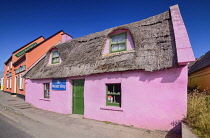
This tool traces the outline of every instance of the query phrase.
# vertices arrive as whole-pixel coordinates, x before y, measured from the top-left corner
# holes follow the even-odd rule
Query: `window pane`
[[[44,98],[50,98],[49,84],[50,83],[44,83]]]
[[[118,38],[118,43],[125,42],[125,34],[121,34],[123,35],[119,35]]]
[[[119,44],[119,50],[126,49],[126,45],[124,44]]]
[[[53,53],[53,57],[59,57],[59,52],[58,51],[54,51]]]
[[[120,45],[112,45],[112,51],[117,51],[119,46]]]
[[[112,37],[112,44],[118,43],[118,37],[116,36],[114,37]]]
[[[53,63],[58,63],[59,62],[59,58],[53,58]]]

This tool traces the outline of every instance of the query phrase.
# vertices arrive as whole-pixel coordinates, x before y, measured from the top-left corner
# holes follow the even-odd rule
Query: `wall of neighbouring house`
[[[210,81],[210,66],[208,66],[189,75],[188,82],[188,87],[193,88],[199,87],[198,88],[200,89],[198,90],[210,89],[210,84],[209,79]]]
[[[131,125],[142,128],[151,129],[168,130],[172,128],[176,125],[186,116],[187,108],[187,66],[181,66],[177,68],[166,69],[161,71],[147,72],[141,70],[98,74],[96,75],[91,75],[84,77],[85,81],[84,90],[84,117],[86,118],[104,121],[108,121],[120,124]],[[34,80],[26,80],[27,88],[26,101],[39,108],[56,112],[68,114],[72,114],[72,87],[71,80],[76,78],[69,78],[67,82],[67,91],[55,91],[51,90],[50,95],[50,99],[44,99],[43,83],[52,83],[52,79]],[[106,106],[106,83],[121,83],[122,92],[121,97],[121,107]]]

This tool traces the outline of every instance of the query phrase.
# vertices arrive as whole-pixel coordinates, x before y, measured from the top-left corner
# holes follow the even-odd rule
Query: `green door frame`
[[[79,114],[84,115],[84,81],[86,80],[82,79],[74,79],[76,80],[72,80],[72,113],[75,114]]]

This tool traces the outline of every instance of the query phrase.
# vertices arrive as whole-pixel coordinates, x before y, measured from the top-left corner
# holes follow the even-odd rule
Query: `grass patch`
[[[202,138],[210,138],[210,92],[207,90],[200,92],[196,89],[189,91],[188,98],[188,111],[187,116],[184,120],[193,130],[193,132]]]
[[[112,122],[106,121],[103,122],[106,124],[110,124]]]

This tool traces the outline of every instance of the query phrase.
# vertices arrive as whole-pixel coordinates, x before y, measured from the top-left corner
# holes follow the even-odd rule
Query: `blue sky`
[[[199,57],[210,50],[210,0],[88,0],[84,1],[80,0],[1,0],[0,7],[0,46],[1,50],[0,57],[0,71],[3,71],[4,62],[11,56],[11,53],[24,45],[40,36],[47,38],[57,32],[62,30],[76,38],[113,27],[137,21],[159,14],[168,10],[170,6],[178,4],[187,29],[194,53],[196,57]]]

